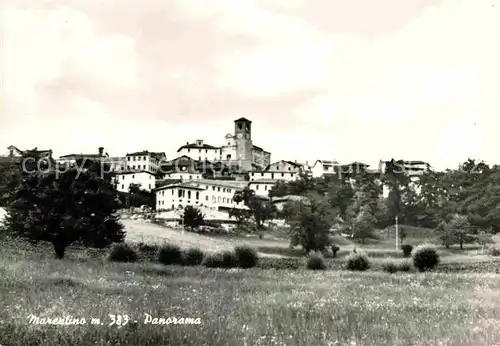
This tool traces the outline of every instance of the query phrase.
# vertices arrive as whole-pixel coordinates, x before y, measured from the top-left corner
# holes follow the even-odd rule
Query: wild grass
[[[66,260],[57,260],[44,250],[28,254],[3,248],[0,258],[4,266],[0,267],[0,344],[5,345],[285,345],[492,345],[500,343],[500,278],[497,274],[425,273],[402,273],[327,271],[240,269],[225,270],[200,267],[181,267],[144,263],[112,263],[90,256],[79,260],[74,249]],[[103,325],[65,326],[29,325],[28,315],[47,317],[99,318]],[[158,325],[144,324],[146,313],[154,317],[200,318],[200,325]],[[110,315],[128,316],[131,320],[125,326],[110,325]]]

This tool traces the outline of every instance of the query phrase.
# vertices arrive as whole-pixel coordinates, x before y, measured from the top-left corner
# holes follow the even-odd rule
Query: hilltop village
[[[68,164],[73,165],[80,159],[97,160],[106,165],[113,174],[116,189],[121,192],[129,192],[131,185],[138,186],[142,190],[154,193],[156,198],[155,207],[156,211],[166,211],[180,209],[189,205],[221,211],[237,208],[247,208],[241,203],[236,203],[233,199],[234,193],[247,187],[263,198],[269,198],[269,192],[273,186],[279,182],[296,180],[306,176],[316,178],[345,172],[345,167],[352,169],[363,169],[372,173],[383,172],[386,161],[380,161],[380,165],[374,169],[365,164],[358,162],[342,164],[334,160],[317,160],[312,164],[286,160],[272,161],[270,152],[254,144],[252,140],[252,121],[245,118],[234,119],[234,132],[225,135],[223,144],[219,146],[208,144],[201,139],[186,143],[178,148],[176,158],[168,159],[165,153],[145,150],[127,153],[123,156],[110,156],[101,146],[95,154],[66,154],[56,158],[52,158],[52,150],[36,150],[42,155],[60,165]],[[428,163],[417,161],[405,161],[406,173],[416,178],[429,167]],[[23,151],[14,146],[8,146],[6,155],[0,157],[4,161],[22,157]],[[383,194],[387,195],[387,189],[383,189]]]

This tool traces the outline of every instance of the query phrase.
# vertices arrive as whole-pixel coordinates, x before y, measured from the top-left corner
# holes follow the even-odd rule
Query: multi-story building
[[[142,170],[152,172],[154,173],[158,171],[160,167],[162,162],[166,160],[166,156],[164,152],[151,152],[144,150],[139,152],[129,153],[126,154],[126,158],[127,170],[138,171]]]
[[[105,157],[101,159],[101,163],[104,165],[109,165],[109,172],[120,172],[125,171],[127,166],[127,162],[126,157]]]
[[[292,171],[291,172],[277,171],[270,171],[264,170],[266,171],[252,171],[248,173],[250,181],[265,180],[272,180],[291,181],[296,180],[300,178],[300,173]]]
[[[316,178],[322,177],[326,175],[333,175],[338,173],[338,168],[340,164],[337,161],[333,160],[316,160],[311,170],[312,171],[312,175],[315,179]]]
[[[193,143],[188,142],[177,150],[178,156],[186,156],[199,161],[220,161],[220,147],[213,146],[205,143],[200,138]]]
[[[121,192],[129,192],[130,184],[137,184],[141,190],[144,190],[149,192],[155,189],[156,181],[156,175],[149,171],[144,170],[142,171],[129,171],[119,172],[115,177],[114,181],[116,185],[116,189]]]
[[[273,186],[277,184],[278,181],[274,179],[261,179],[257,180],[249,181],[248,186],[251,190],[255,191],[255,195],[263,197],[269,197],[269,191],[271,190]]]
[[[200,179],[201,180],[166,185],[155,189],[157,210],[167,210],[171,209],[182,208],[188,205],[195,206],[202,206],[215,209],[247,208],[242,202],[237,203],[233,201],[234,194],[238,191],[242,191],[248,182],[241,182],[220,180]]]

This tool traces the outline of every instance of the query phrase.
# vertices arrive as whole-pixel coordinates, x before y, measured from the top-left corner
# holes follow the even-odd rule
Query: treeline
[[[272,198],[290,195],[303,196],[314,202],[308,204],[309,216],[300,202],[291,202],[286,204],[281,216],[288,220],[290,224],[301,224],[302,229],[307,229],[306,222],[319,224],[310,226],[317,229],[326,228],[317,225],[336,225],[342,232],[362,241],[373,236],[373,229],[384,228],[394,224],[395,216],[403,224],[434,229],[446,246],[471,242],[487,243],[491,235],[500,231],[500,165],[490,166],[484,162],[469,159],[456,169],[449,169],[441,173],[431,169],[422,173],[419,179],[412,181],[407,173],[398,169],[397,165],[387,164],[385,172],[375,173],[362,170],[319,178],[312,178],[304,176],[300,180],[277,184],[268,194]],[[386,198],[382,198],[383,185],[387,186],[389,192]],[[321,215],[314,220],[311,214]]]

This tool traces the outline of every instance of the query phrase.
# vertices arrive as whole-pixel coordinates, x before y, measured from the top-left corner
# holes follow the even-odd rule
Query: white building
[[[250,171],[249,174],[250,181],[263,180],[261,179],[268,180],[292,181],[300,179],[300,174],[296,172],[268,171]]]
[[[323,177],[325,175],[330,175],[337,174],[337,168],[339,167],[339,163],[337,161],[323,160],[316,160],[316,161],[312,168],[312,176],[315,178]]]
[[[257,196],[268,197],[269,197],[269,192],[272,188],[277,182],[277,180],[265,179],[260,179],[258,180],[251,181],[247,184],[249,188],[254,191]]]
[[[131,184],[139,184],[141,189],[149,192],[155,189],[156,177],[152,172],[146,171],[129,171],[125,172],[121,172],[115,176],[115,181],[118,191],[125,192],[129,192],[129,188]]]
[[[162,162],[166,160],[166,156],[164,152],[150,152],[146,150],[140,152],[128,153],[126,155],[127,170],[157,172],[159,169]]]
[[[236,203],[233,200],[234,194],[238,191],[242,191],[248,182],[243,182],[219,180],[200,179],[182,183],[163,186],[155,189],[156,198],[156,202],[158,210],[164,210],[173,209],[189,205],[194,206],[203,206],[215,209],[224,208],[228,209],[235,208],[246,208],[242,202]]]
[[[186,145],[181,146],[177,151],[180,156],[187,156],[195,160],[203,161],[207,160],[208,161],[220,161],[220,147],[217,147],[210,145],[204,143],[203,140],[197,140],[193,143],[186,142]]]
[[[183,171],[179,171],[177,172],[169,172],[164,174],[165,178],[170,179],[175,179],[179,180],[184,181],[198,180],[203,178],[201,173],[195,172]]]
[[[107,157],[101,159],[101,163],[104,165],[109,165],[109,171],[112,172],[119,172],[126,171],[127,163],[126,157]]]

